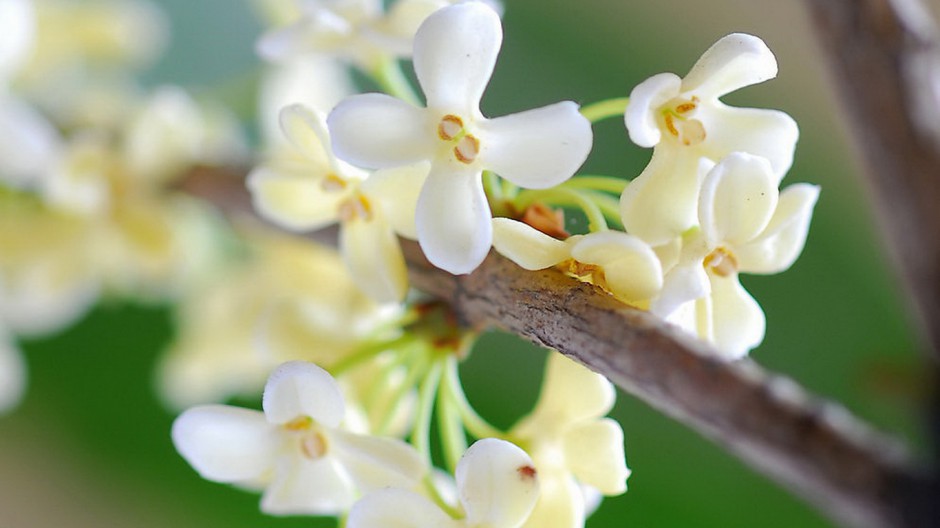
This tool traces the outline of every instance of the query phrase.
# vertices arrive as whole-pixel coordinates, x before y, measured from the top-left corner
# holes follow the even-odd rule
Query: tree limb
[[[903,526],[901,497],[920,480],[907,461],[898,443],[876,433],[839,406],[810,396],[791,380],[767,373],[751,361],[727,362],[719,359],[708,345],[685,334],[650,313],[624,305],[602,291],[553,270],[527,272],[494,252],[471,275],[453,276],[428,264],[416,242],[402,241],[413,286],[449,303],[463,324],[476,327],[498,327],[558,351],[607,376],[614,384],[730,450],[744,461],[788,487],[834,519],[851,526],[879,528]],[[181,188],[215,203],[228,212],[250,212],[250,199],[240,179],[205,171],[191,174]]]

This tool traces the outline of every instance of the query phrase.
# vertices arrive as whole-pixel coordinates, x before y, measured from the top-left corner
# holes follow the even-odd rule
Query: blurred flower
[[[621,198],[622,216],[626,230],[655,246],[669,242],[694,225],[700,180],[699,164],[703,160],[717,162],[733,151],[741,151],[767,158],[778,183],[790,167],[798,134],[797,125],[787,114],[772,110],[728,107],[718,100],[729,92],[775,77],[777,72],[776,58],[760,39],[746,34],[731,34],[721,39],[705,52],[683,80],[673,73],[656,74],[633,89],[625,115],[626,126],[633,141],[642,147],[655,147],[651,161],[644,171],[628,185]]]
[[[261,505],[262,512],[279,515],[340,515],[347,511],[362,493],[393,486],[409,488],[417,484],[426,471],[421,458],[411,446],[394,439],[351,434],[341,428],[345,406],[339,387],[326,371],[311,363],[289,362],[279,367],[270,377],[264,391],[263,412],[218,405],[195,407],[183,413],[174,422],[172,436],[178,451],[204,478],[218,482],[233,483],[251,489],[264,489]]]
[[[527,188],[548,188],[569,178],[586,159],[593,140],[589,122],[579,114],[576,103],[564,102],[496,119],[486,119],[479,110],[480,99],[493,71],[503,34],[498,14],[481,2],[466,2],[438,10],[422,24],[415,37],[414,68],[428,102],[427,108],[419,108],[384,94],[355,95],[341,102],[327,118],[337,157],[362,167],[390,168],[430,159],[432,166],[417,203],[416,216],[418,240],[431,263],[454,274],[469,273],[481,263],[492,243],[491,215],[481,180],[483,169],[492,170],[514,183]]]
[[[702,229],[685,234],[677,264],[665,276],[663,292],[652,304],[651,311],[678,323],[714,344],[722,355],[730,359],[740,358],[762,341],[765,330],[765,317],[759,305],[743,288],[738,279],[738,272],[767,274],[778,273],[789,268],[803,250],[811,217],[819,192],[818,187],[807,184],[792,185],[782,192],[777,191],[777,179],[769,160],[736,151],[724,158],[705,177],[698,204],[698,220]]]
[[[551,352],[548,358],[540,397],[533,411],[509,431],[508,437],[522,446],[530,453],[540,477],[541,495],[531,516],[525,525],[534,528],[581,528],[590,510],[586,495],[595,491],[585,491],[582,487],[592,488],[604,495],[618,495],[626,491],[626,481],[630,474],[625,461],[622,430],[617,421],[604,417],[613,407],[616,395],[614,388],[602,375],[593,372],[556,352]]]
[[[248,183],[256,208],[261,215],[279,225],[294,230],[314,230],[338,221],[340,225],[340,250],[359,288],[379,302],[397,302],[403,299],[407,290],[407,275],[403,256],[395,233],[411,238],[415,237],[414,216],[415,202],[428,171],[427,163],[377,171],[370,175],[335,158],[332,152],[329,135],[322,116],[300,105],[292,105],[281,112],[282,130],[301,156],[286,160],[274,160],[254,170],[249,176]]]
[[[266,231],[254,231],[246,236],[252,253],[245,259],[219,267],[182,297],[177,316],[178,334],[159,367],[159,384],[163,398],[178,409],[197,404],[223,401],[234,395],[257,395],[268,375],[279,363],[300,359],[314,362],[328,368],[356,349],[378,326],[396,316],[398,311],[381,308],[358,291],[343,263],[335,252],[306,240]]]
[[[403,489],[383,489],[368,495],[355,504],[345,524],[349,528],[381,528],[392,526],[403,528],[421,528],[431,526],[438,528],[482,527],[497,528],[514,528],[523,525],[539,497],[539,478],[529,456],[516,446],[506,441],[491,438],[480,440],[473,444],[460,459],[455,472],[457,492],[463,515],[461,519],[453,519],[425,496]]]
[[[21,353],[13,340],[0,325],[0,415],[12,409],[19,403],[25,392],[27,376],[25,363],[22,358]]]

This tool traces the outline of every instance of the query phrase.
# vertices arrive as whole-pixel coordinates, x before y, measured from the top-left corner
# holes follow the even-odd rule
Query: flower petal
[[[582,491],[569,472],[565,471],[554,471],[548,472],[540,469],[539,473],[540,485],[540,495],[535,507],[522,528],[567,528],[583,526],[586,518],[585,503]]]
[[[736,151],[723,159],[706,176],[700,192],[698,209],[701,227],[709,249],[724,244],[736,247],[752,240],[766,227],[777,206],[778,194],[775,178],[766,159]]]
[[[744,356],[762,342],[765,332],[765,316],[759,305],[741,285],[736,275],[725,277],[710,275],[711,283],[712,338],[716,347],[724,358],[734,360]]]
[[[354,485],[344,468],[333,457],[323,457],[313,460],[300,456],[283,456],[278,460],[274,477],[262,497],[261,510],[265,513],[275,515],[341,515],[351,507],[357,495]]]
[[[321,179],[315,177],[307,170],[261,166],[253,170],[248,176],[247,185],[251,193],[254,207],[262,217],[284,228],[295,231],[315,230],[337,221],[340,202],[348,196],[348,192],[325,190]]]
[[[428,108],[449,113],[458,113],[466,118],[475,117],[479,112],[479,103],[492,74],[502,42],[502,28],[499,16],[493,9],[481,2],[463,2],[437,11],[429,16],[420,27],[415,35],[413,59],[415,72],[427,100]]]
[[[702,154],[714,161],[719,161],[732,152],[740,151],[768,159],[779,182],[791,167],[799,130],[794,120],[787,114],[777,110],[731,107],[717,102],[700,105],[695,115],[703,124],[707,132],[705,141],[698,147]]]
[[[635,87],[631,92],[624,117],[625,123],[630,139],[639,146],[648,148],[657,145],[661,138],[661,131],[658,120],[657,111],[659,107],[671,99],[679,95],[681,80],[677,75],[670,73],[662,73],[649,78]]]
[[[330,167],[334,165],[329,133],[323,115],[301,104],[292,104],[281,109],[279,116],[280,127],[284,135],[293,146],[308,159],[323,167]]]
[[[407,292],[408,286],[407,270],[402,252],[397,238],[391,228],[380,215],[379,211],[374,211],[372,220],[356,218],[343,222],[340,234],[340,250],[358,288],[378,302],[400,302]]]
[[[789,268],[800,254],[805,244],[814,207],[819,195],[819,186],[807,184],[795,184],[782,191],[774,214],[763,233],[756,239],[747,245],[737,248],[736,254],[742,271],[750,273],[779,273]]]
[[[391,488],[377,491],[366,496],[353,506],[346,521],[346,528],[461,528],[463,524],[452,519],[427,498],[407,490]]]
[[[603,268],[606,285],[612,294],[619,299],[630,302],[652,299],[663,286],[663,273],[659,259],[650,246],[637,237],[616,231],[604,231],[586,235],[578,240],[571,249],[571,254],[574,259],[580,262],[597,265]]]
[[[338,104],[328,116],[327,121],[336,156],[356,166],[368,168],[390,168],[430,159],[436,146],[435,124],[430,123],[427,111],[384,94],[362,94],[349,97]]]
[[[695,92],[703,97],[719,97],[738,89],[774,78],[777,73],[777,63],[773,54],[762,40],[754,36],[741,33],[734,33],[721,38],[705,52],[682,81],[682,92]]]
[[[603,376],[556,352],[551,352],[548,357],[540,396],[534,410],[526,420],[541,424],[552,424],[552,429],[563,429],[569,425],[584,420],[597,418],[604,415],[610,411],[616,399],[616,393],[612,384]]]
[[[29,51],[35,38],[36,28],[35,14],[32,2],[28,0],[7,0],[0,3],[0,19],[3,29],[0,33],[0,80],[6,81],[28,56]]]
[[[492,242],[492,225],[490,209],[483,189],[480,172],[469,168],[454,171],[444,170],[435,164],[432,168],[419,197],[416,213],[416,220],[419,243],[429,261],[436,266],[454,274],[466,274],[472,272],[486,257]]]
[[[375,172],[362,184],[361,189],[366,196],[380,205],[384,217],[399,235],[412,239],[417,239],[417,230],[415,222],[415,214],[419,195],[430,170],[430,162],[419,162],[419,163],[391,169],[382,169]]]
[[[571,257],[568,243],[556,239],[539,231],[524,223],[506,218],[493,218],[493,246],[499,253],[508,258],[524,269],[537,270],[548,268],[564,261]]]
[[[476,441],[465,453],[458,463],[455,474],[460,500],[466,513],[466,523],[471,526],[496,526],[515,527],[521,525],[531,512],[539,496],[539,482],[531,459],[523,450],[511,443],[492,438]]]
[[[257,411],[221,405],[206,405],[192,408],[182,414],[173,422],[172,439],[177,450],[202,477],[208,480],[228,483],[256,479],[273,466],[273,456],[280,440],[276,432],[266,420],[263,414]]]
[[[479,156],[481,164],[510,181],[524,188],[541,189],[558,185],[572,176],[587,158],[592,146],[593,136],[590,122],[578,111],[578,104],[568,101],[479,122],[482,150]]]
[[[621,197],[620,204],[623,223],[627,232],[654,246],[668,243],[698,222],[696,208],[700,183],[704,173],[697,157],[669,148],[663,142],[653,153],[651,161],[641,174],[628,184]]]
[[[282,424],[301,416],[308,416],[325,427],[336,428],[342,420],[345,406],[342,394],[337,383],[326,371],[314,364],[301,361],[291,361],[281,365],[270,375],[264,390],[262,406],[268,422],[275,424]]]
[[[351,476],[361,494],[366,494],[379,489],[390,487],[411,489],[416,486],[427,471],[423,459],[411,445],[397,439],[347,433],[337,429],[330,436],[334,441],[331,454],[341,462]]]
[[[38,181],[54,164],[61,148],[59,135],[53,126],[40,114],[28,105],[7,96],[0,95],[0,182],[19,188],[37,187]]]
[[[651,302],[650,311],[660,317],[666,318],[673,314],[680,306],[688,302],[705,296],[710,293],[710,288],[708,276],[700,259],[677,265],[665,275],[662,289],[659,296]]]
[[[563,439],[566,465],[580,482],[596,488],[605,495],[617,495],[625,492],[627,488],[626,481],[630,474],[626,464],[623,442],[623,430],[617,421],[607,418],[581,423],[568,432]]]

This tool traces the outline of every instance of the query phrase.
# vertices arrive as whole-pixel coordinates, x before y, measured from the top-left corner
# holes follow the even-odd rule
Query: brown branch
[[[937,30],[926,7],[918,0],[809,0],[807,4],[817,27],[817,33],[832,73],[838,98],[843,105],[879,212],[883,230],[920,319],[921,325],[936,358],[940,352],[940,47]]]
[[[734,452],[741,459],[786,486],[835,519],[852,526],[877,527],[903,526],[899,498],[917,479],[897,443],[876,434],[841,407],[810,396],[788,379],[766,373],[751,361],[731,363],[717,359],[707,345],[684,334],[649,313],[623,305],[601,291],[552,270],[528,272],[494,253],[471,275],[456,277],[429,265],[415,242],[403,242],[413,286],[449,303],[464,324],[477,327],[495,326],[555,349],[606,375],[614,384]],[[211,172],[193,173],[181,187],[229,209],[243,213],[251,207],[239,178],[219,178]]]

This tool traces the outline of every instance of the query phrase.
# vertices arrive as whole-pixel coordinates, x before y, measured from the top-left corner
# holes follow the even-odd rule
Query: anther
[[[307,416],[299,416],[284,424],[284,428],[291,431],[301,431],[306,430],[312,427],[313,421],[311,417]]]
[[[325,438],[318,432],[313,432],[313,433],[306,435],[301,439],[300,446],[303,455],[309,459],[316,460],[324,456],[327,451],[327,443]]]
[[[460,117],[450,114],[444,116],[438,126],[438,134],[441,139],[445,141],[450,141],[456,138],[463,129],[463,121]]]
[[[738,263],[736,258],[732,252],[723,247],[719,247],[706,256],[703,262],[703,266],[722,278],[730,276],[738,271]]]
[[[368,221],[372,219],[372,206],[363,194],[357,194],[347,200],[343,201],[339,206],[338,211],[338,216],[341,221],[346,222],[357,218]]]
[[[334,174],[330,173],[323,179],[321,183],[321,187],[324,191],[331,192],[336,192],[341,191],[345,189],[347,185],[346,181]]]
[[[475,136],[467,135],[460,139],[460,140],[454,148],[454,155],[461,163],[469,164],[473,162],[479,153],[480,142]]]

